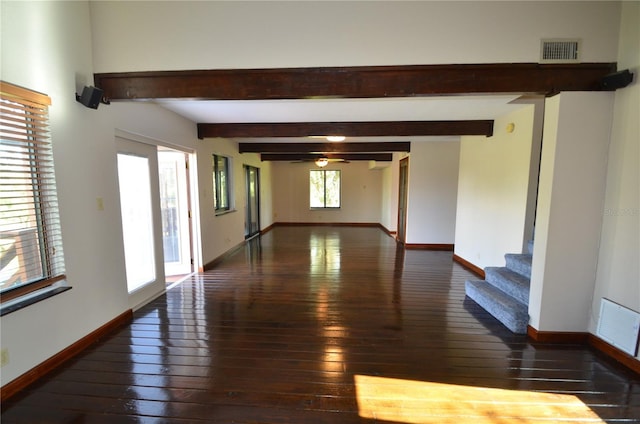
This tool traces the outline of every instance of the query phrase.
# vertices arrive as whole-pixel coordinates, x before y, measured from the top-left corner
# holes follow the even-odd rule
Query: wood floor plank
[[[581,345],[561,345],[534,343],[525,336],[512,334],[464,294],[464,280],[474,276],[453,261],[451,252],[407,251],[376,227],[277,227],[232,254],[210,271],[193,275],[135,313],[134,321],[2,405],[2,423],[272,423],[479,423],[640,422],[640,377]]]

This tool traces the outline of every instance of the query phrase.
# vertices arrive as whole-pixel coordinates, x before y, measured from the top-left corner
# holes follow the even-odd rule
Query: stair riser
[[[466,294],[504,325],[511,331],[517,334],[526,334],[529,317],[526,306],[514,300],[508,303],[494,296],[491,291],[486,289],[482,284],[489,286],[486,282],[477,282],[467,281],[465,287]]]
[[[521,280],[517,281],[510,279],[508,273],[501,272],[501,270],[496,268],[485,268],[485,278],[487,282],[523,303],[528,305],[529,297],[529,283]]]
[[[525,258],[524,260],[524,255],[505,255],[506,264],[507,268],[524,276],[529,279],[531,278],[531,267],[530,258],[528,262]]]

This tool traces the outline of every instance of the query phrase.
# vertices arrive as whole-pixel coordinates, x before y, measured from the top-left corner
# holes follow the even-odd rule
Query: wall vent
[[[605,341],[615,347],[633,356],[637,356],[638,346],[638,340],[640,325],[640,313],[622,306],[603,297],[601,301],[600,317],[597,330],[597,335]]]
[[[576,63],[580,61],[580,45],[581,43],[579,39],[543,39],[541,42],[541,63]]]

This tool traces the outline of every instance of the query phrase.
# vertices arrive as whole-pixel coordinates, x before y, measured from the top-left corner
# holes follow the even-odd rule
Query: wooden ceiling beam
[[[392,161],[393,157],[393,153],[314,153],[264,153],[260,155],[262,161],[296,161],[305,160],[312,161],[324,157],[330,159],[340,159],[350,161],[368,161],[372,160],[379,161]]]
[[[371,153],[394,152],[410,152],[410,142],[375,142],[337,143],[327,142],[325,143],[239,143],[239,152],[242,153],[339,153]]]
[[[304,137],[334,135],[340,135],[350,137],[397,136],[451,136],[476,135],[491,136],[493,132],[493,120],[466,120],[464,121],[424,121],[370,122],[317,122],[295,123],[231,123],[213,124],[201,123],[197,124],[198,138],[202,139],[219,137],[226,138],[293,137]]]
[[[533,93],[549,95],[562,91],[598,91],[608,89],[602,85],[602,78],[616,71],[616,63],[543,64],[531,63],[496,63],[486,64],[383,66],[298,68],[212,70],[103,73],[94,74],[95,85],[104,90],[104,97],[108,100],[184,99],[246,100],[275,99],[344,98],[373,98],[427,96],[484,93]]]

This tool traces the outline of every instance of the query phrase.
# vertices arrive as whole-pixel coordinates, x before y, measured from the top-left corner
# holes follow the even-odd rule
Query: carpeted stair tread
[[[524,276],[505,267],[485,267],[485,280],[492,285],[521,302],[528,305],[530,288],[530,280]]]
[[[529,318],[527,305],[526,305],[483,280],[467,280],[465,283],[465,294],[481,306],[497,319],[511,331],[517,334],[526,334]]]
[[[506,267],[517,273],[518,273],[529,279],[531,278],[531,272],[532,254],[505,254]]]

